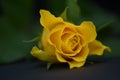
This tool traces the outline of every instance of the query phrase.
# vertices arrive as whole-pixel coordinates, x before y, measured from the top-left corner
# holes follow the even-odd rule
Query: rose
[[[41,60],[50,62],[54,63],[61,62],[68,63],[70,68],[71,69],[75,67],[80,67],[84,65],[89,54],[90,55],[102,55],[104,50],[106,50],[110,51],[110,48],[102,44],[100,41],[96,40],[96,36],[97,36],[95,25],[91,22],[89,21],[85,21],[83,22],[79,25],[75,25],[71,23],[63,21],[64,20],[60,17],[56,17],[53,15],[48,11],[44,10],[40,10],[40,16],[41,14],[40,22],[41,24],[44,28],[41,39],[40,41],[43,47],[43,49],[42,50],[35,46],[32,49],[31,54]]]

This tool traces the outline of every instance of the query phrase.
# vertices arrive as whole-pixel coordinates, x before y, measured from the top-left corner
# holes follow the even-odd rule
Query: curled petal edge
[[[58,61],[57,59],[56,56],[50,55],[47,53],[39,49],[38,47],[34,46],[31,51],[31,53],[32,55],[40,60],[41,60],[53,63],[55,62],[59,62]]]
[[[89,43],[89,47],[88,45],[89,49],[89,55],[103,55],[103,53],[105,50],[109,52],[111,52],[111,51],[110,47],[103,45],[100,41],[96,40],[92,41],[94,42]]]

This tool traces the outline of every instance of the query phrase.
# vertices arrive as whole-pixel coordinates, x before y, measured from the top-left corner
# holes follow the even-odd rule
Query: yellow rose
[[[71,69],[75,67],[80,67],[84,65],[89,54],[90,55],[102,55],[104,50],[106,50],[110,51],[110,48],[102,44],[100,41],[96,40],[96,36],[97,36],[95,25],[91,22],[89,21],[85,21],[83,22],[79,25],[75,25],[71,23],[63,21],[64,20],[60,17],[56,17],[53,15],[48,11],[44,10],[40,10],[40,16],[41,14],[40,22],[41,24],[44,28],[40,42],[42,44],[43,48],[42,50],[35,46],[32,49],[31,54],[41,60],[50,62],[55,63],[61,62],[66,63],[68,63],[70,68]]]

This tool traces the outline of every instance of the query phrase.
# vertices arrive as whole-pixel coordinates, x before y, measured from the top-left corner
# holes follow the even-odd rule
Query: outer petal
[[[78,68],[82,67],[85,63],[85,61],[81,62],[77,62],[73,61],[72,62],[68,62],[70,69],[74,68],[74,67]]]
[[[76,27],[77,31],[82,35],[85,41],[89,43],[90,42],[94,40],[95,40],[96,36],[97,36],[96,29],[93,23],[89,21],[86,21],[82,22],[80,26]]]
[[[49,30],[53,28],[55,24],[62,22],[63,22],[63,19],[60,17],[57,18],[48,11],[46,10],[40,10],[40,16],[41,14],[40,22],[44,28],[50,29]]]
[[[61,62],[67,62],[67,59],[66,61],[60,53],[56,53],[57,59]]]
[[[53,45],[49,44],[48,39],[49,41],[49,35],[47,34],[50,34],[48,29],[45,29],[45,27],[42,35],[41,41],[44,51],[48,53],[50,55],[55,55],[55,49]]]
[[[82,62],[86,60],[87,56],[88,56],[89,50],[88,46],[84,46],[86,47],[83,47],[80,53],[72,58],[73,59],[78,62]]]
[[[65,24],[57,24],[59,25],[55,26],[55,28],[51,30],[50,34],[46,34],[49,35],[49,43],[55,47],[56,49],[60,50],[61,48],[61,38],[63,30],[64,30]]]
[[[50,55],[36,47],[35,45],[32,49],[31,54],[35,57],[41,60],[51,62],[58,62],[57,58],[55,57],[57,56]]]
[[[110,52],[112,50],[110,48],[104,45],[99,41],[97,40],[92,41],[94,42],[89,43],[89,55],[102,55],[105,49],[106,50]]]

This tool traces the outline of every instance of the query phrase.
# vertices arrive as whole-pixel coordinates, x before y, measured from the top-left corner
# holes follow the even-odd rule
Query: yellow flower
[[[60,17],[56,17],[53,15],[48,11],[44,10],[40,10],[40,16],[41,14],[40,22],[41,24],[44,28],[41,39],[40,41],[43,47],[43,49],[42,50],[35,46],[32,48],[31,53],[32,55],[41,60],[50,62],[55,63],[63,62],[64,63],[68,63],[70,68],[71,69],[75,67],[80,67],[84,65],[89,54],[90,55],[102,55],[104,50],[106,50],[110,51],[110,48],[102,44],[100,41],[96,40],[96,36],[97,36],[95,25],[90,21],[85,21],[83,22],[79,25],[75,25],[71,23],[63,21],[64,20]]]

